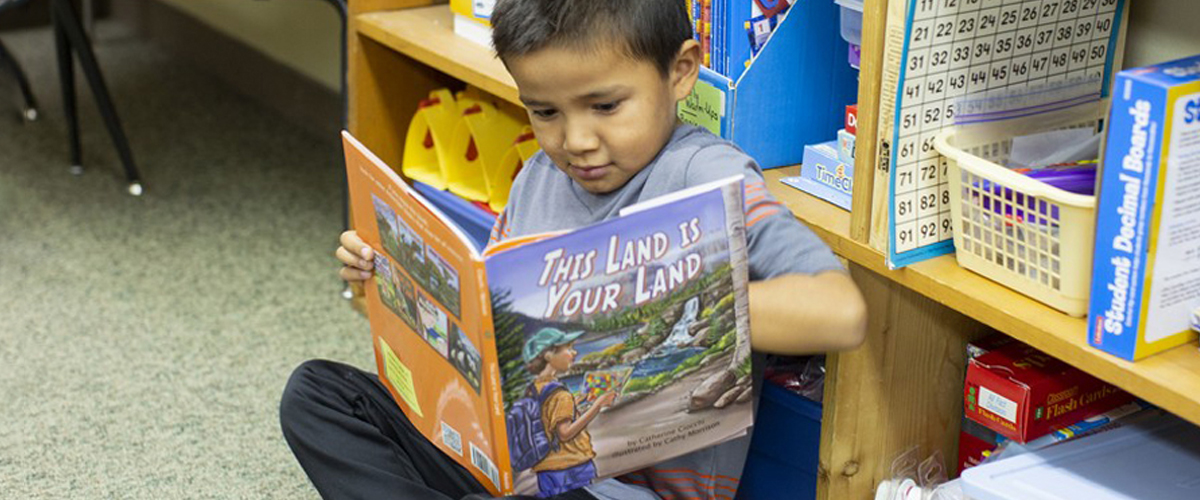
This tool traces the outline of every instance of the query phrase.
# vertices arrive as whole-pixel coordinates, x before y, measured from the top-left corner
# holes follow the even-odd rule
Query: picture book
[[[437,447],[460,463],[495,495],[521,494],[547,497],[745,435],[753,420],[746,242],[740,175],[626,208],[617,218],[569,231],[510,239],[479,253],[458,227],[348,133],[343,133],[354,226],[360,237],[376,251],[374,279],[364,288],[379,376],[412,424]]]

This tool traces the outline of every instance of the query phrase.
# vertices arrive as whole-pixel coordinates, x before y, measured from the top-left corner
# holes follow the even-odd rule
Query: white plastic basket
[[[935,138],[935,149],[947,158],[947,169],[950,185],[953,236],[957,260],[960,265],[1070,315],[1080,317],[1087,314],[1095,230],[1096,197],[1068,192],[1012,171],[998,164],[1007,161],[1012,139],[957,136],[958,129],[950,126]]]

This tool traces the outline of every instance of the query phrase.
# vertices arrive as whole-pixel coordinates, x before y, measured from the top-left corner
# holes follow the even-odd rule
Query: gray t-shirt
[[[543,152],[536,153],[515,179],[508,204],[492,231],[492,242],[524,235],[578,228],[615,217],[622,208],[689,187],[739,174],[745,175],[745,207],[751,280],[762,280],[788,274],[813,274],[843,268],[827,246],[768,193],[760,167],[736,146],[698,127],[681,124],[653,161],[615,192],[597,195],[587,192],[556,167]],[[623,477],[623,483],[609,479],[588,487],[589,492],[603,500],[659,500],[659,496],[641,486],[658,491],[671,498],[700,498],[734,497],[751,438],[747,436],[685,455]],[[756,384],[761,381],[761,359],[756,359]]]

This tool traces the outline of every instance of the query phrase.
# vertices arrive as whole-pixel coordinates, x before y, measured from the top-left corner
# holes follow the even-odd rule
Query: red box
[[[857,104],[846,106],[845,124],[844,125],[845,130],[851,134],[856,135],[857,131]]]
[[[958,457],[959,462],[956,475],[960,475],[966,469],[978,465],[999,447],[1001,439],[996,432],[964,417],[960,434]]]
[[[1133,400],[1131,395],[1078,369],[1020,342],[1013,342],[969,360],[964,391],[964,414],[968,418],[1022,444],[1050,433],[1054,428],[1068,425],[1102,413]]]

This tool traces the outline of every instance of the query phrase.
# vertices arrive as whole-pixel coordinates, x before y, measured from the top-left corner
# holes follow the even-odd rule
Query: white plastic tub
[[[834,0],[841,7],[840,18],[840,31],[842,38],[851,44],[861,46],[864,0]]]

